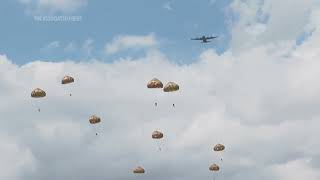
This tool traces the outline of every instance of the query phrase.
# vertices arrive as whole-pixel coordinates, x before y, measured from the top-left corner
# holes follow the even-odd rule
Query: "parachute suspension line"
[[[222,155],[223,151],[216,151],[216,157],[218,160],[219,161],[222,163],[223,161],[223,156]]]
[[[161,139],[160,138],[158,144],[159,142],[159,150],[162,151],[164,147],[167,148],[166,144],[165,146],[165,142],[166,142],[164,138]]]
[[[96,136],[98,135],[98,129],[97,124],[91,124],[91,127],[93,131],[94,131]]]
[[[68,85],[69,84],[65,85],[65,89],[64,87],[65,91],[65,93],[69,95],[71,97],[72,96],[71,89],[71,85],[70,84]]]
[[[156,141],[156,145],[159,151],[163,150],[161,149],[161,145],[160,142],[161,144],[160,140],[154,140]]]
[[[32,101],[33,107],[33,108],[37,109],[35,110],[39,112],[41,111],[39,101],[39,99],[32,99],[33,103]]]
[[[161,141],[158,142],[159,146],[159,150],[160,152],[162,150],[161,146],[162,148]]]
[[[35,108],[36,108],[38,112],[40,112],[40,108],[38,100],[40,99],[34,99],[33,101],[35,102],[33,103]]]
[[[160,99],[156,96],[159,96],[157,94],[159,93],[155,92],[153,93],[154,95],[154,104],[156,109],[158,105],[158,99]]]
[[[35,99],[36,103],[35,101],[36,104],[37,110],[40,114],[41,111],[40,106],[41,108],[40,100],[42,99]]]
[[[159,96],[159,92],[154,92],[154,100],[155,104],[154,102],[155,106],[156,107],[157,107],[159,102],[159,98],[160,100]],[[156,91],[157,91],[157,90],[156,89]],[[160,92],[161,92],[161,91],[160,90]]]
[[[96,137],[98,134],[98,127],[99,126],[95,125]]]

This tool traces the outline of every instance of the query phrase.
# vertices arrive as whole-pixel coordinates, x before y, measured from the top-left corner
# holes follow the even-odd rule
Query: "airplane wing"
[[[190,40],[203,40],[200,38],[193,38]]]
[[[217,36],[211,36],[209,37],[205,38],[207,39],[213,39],[219,37]]]

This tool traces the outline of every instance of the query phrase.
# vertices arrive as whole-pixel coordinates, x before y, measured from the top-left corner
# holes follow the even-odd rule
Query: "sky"
[[[172,180],[210,179],[223,180],[299,180],[303,179],[320,180],[320,145],[319,140],[320,114],[318,110],[320,103],[320,70],[320,54],[318,50],[320,39],[320,3],[316,0],[286,0],[178,1],[110,1],[76,0],[10,0],[1,2],[0,55],[0,179],[13,180],[54,180],[58,179],[85,180],[165,179]],[[147,82],[155,77],[165,84],[172,81],[180,85],[179,92],[165,93],[161,90],[146,88]],[[34,17],[80,16],[82,20],[75,22],[68,21],[60,22],[37,21]],[[217,40],[207,44],[191,41],[190,37],[202,35],[220,35]],[[38,99],[30,98],[31,91],[39,87],[47,93],[46,97]],[[164,133],[164,138],[157,144],[150,136],[155,129]],[[61,86],[61,80],[66,74],[75,78],[75,83]],[[94,127],[88,123],[90,115],[98,115],[102,121]],[[223,143],[226,148],[222,155],[212,151],[216,143]],[[146,174],[138,175],[131,172],[137,166],[144,167]],[[210,172],[209,167],[213,162],[221,166],[218,173]],[[162,150],[157,150],[160,143]],[[36,111],[39,106],[42,112]],[[154,106],[155,100],[159,106]]]
[[[0,52],[5,53],[14,58],[18,64],[24,64],[35,59],[49,59],[52,61],[57,61],[57,59],[71,59],[80,61],[86,58],[98,58],[109,62],[124,56],[139,56],[142,52],[138,51],[134,51],[129,54],[126,51],[119,55],[107,55],[104,50],[106,43],[110,43],[115,36],[126,35],[146,36],[152,33],[158,38],[161,43],[158,47],[166,52],[173,59],[182,63],[190,63],[196,59],[195,53],[198,54],[205,48],[215,48],[219,52],[224,52],[229,41],[228,29],[225,19],[225,9],[229,1],[214,1],[210,0],[192,1],[185,2],[181,0],[171,1],[155,1],[155,2],[144,0],[131,1],[119,0],[100,1],[76,0],[57,1],[49,0],[4,0],[0,8],[1,14],[0,20],[2,23]],[[33,20],[35,16],[65,16],[81,16],[81,21],[40,22]],[[194,42],[190,42],[190,38],[203,35],[216,35],[221,36],[219,41],[204,46],[200,46]],[[89,41],[92,48],[88,51],[85,47]]]

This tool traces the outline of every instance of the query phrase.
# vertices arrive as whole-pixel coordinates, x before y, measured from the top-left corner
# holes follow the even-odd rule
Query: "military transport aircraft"
[[[205,43],[212,42],[207,40],[209,39],[213,39],[219,37],[217,36],[211,36],[207,37],[205,36],[201,36],[203,37],[195,38],[190,39],[193,40],[200,40],[203,42],[201,43]]]

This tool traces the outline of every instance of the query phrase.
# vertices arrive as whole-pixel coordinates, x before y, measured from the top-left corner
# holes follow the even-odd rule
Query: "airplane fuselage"
[[[203,36],[201,37],[202,43],[208,43],[209,42],[207,38],[208,37]]]
[[[201,40],[201,43],[207,43],[212,42],[207,40],[217,38],[215,37],[209,37],[203,36],[199,38],[195,38],[191,40]]]

